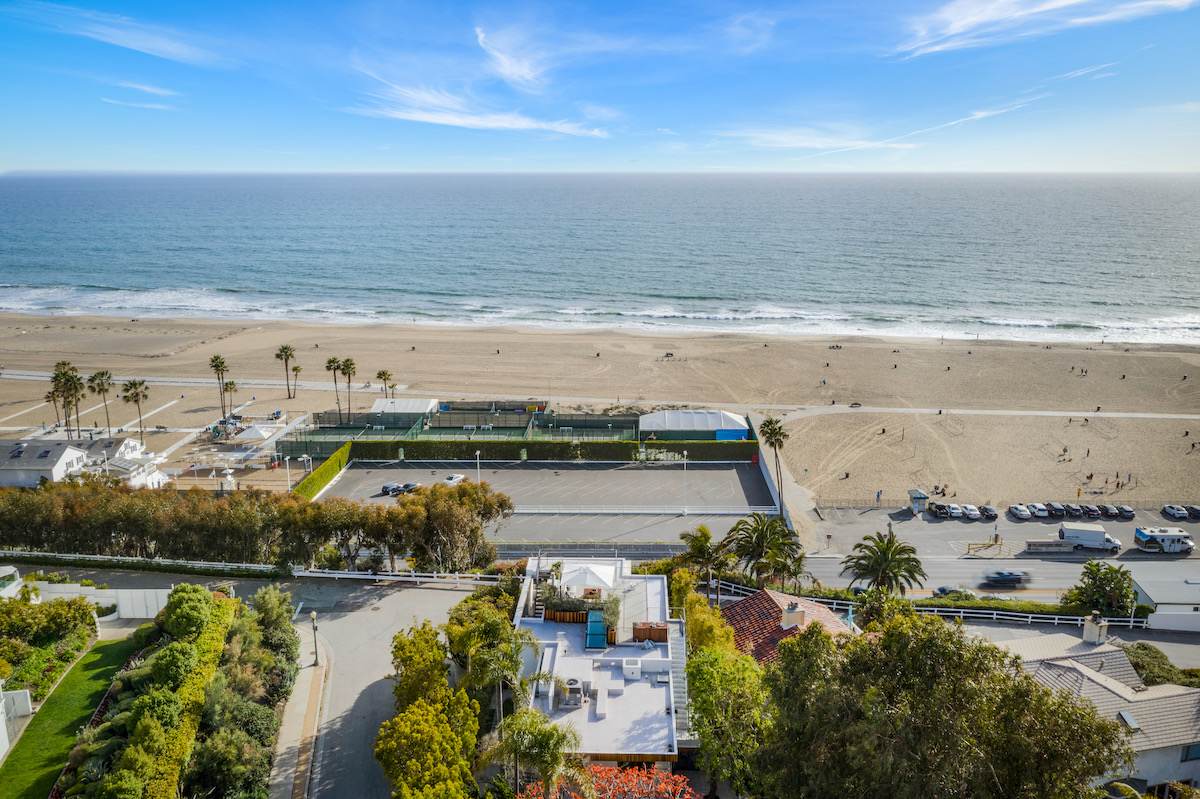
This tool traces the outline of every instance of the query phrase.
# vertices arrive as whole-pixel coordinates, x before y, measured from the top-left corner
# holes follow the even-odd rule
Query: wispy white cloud
[[[176,96],[178,92],[168,89],[147,84],[141,84],[124,81],[120,81],[115,84],[117,86],[140,91],[160,96]]]
[[[173,61],[198,65],[215,65],[223,63],[227,60],[214,51],[193,41],[194,37],[166,27],[140,22],[130,17],[34,0],[21,0],[0,9],[4,13],[59,32],[89,38]]]
[[[744,53],[752,52],[765,46],[771,41],[775,25],[775,21],[755,12],[751,12],[738,15],[731,19],[725,27],[725,31],[735,48]]]
[[[622,116],[622,112],[614,109],[590,103],[585,103],[580,108],[581,113],[589,119],[607,121],[617,119]]]
[[[608,138],[610,134],[599,128],[589,128],[577,122],[566,120],[541,120],[532,118],[515,111],[496,111],[483,107],[473,98],[464,97],[436,88],[402,86],[389,81],[370,71],[359,68],[363,72],[381,83],[383,87],[367,94],[372,98],[373,104],[346,109],[351,112],[368,116],[397,119],[481,130],[542,131],[584,137]]]
[[[509,84],[525,90],[535,90],[541,88],[549,54],[535,44],[519,28],[511,27],[489,34],[480,27],[476,27],[475,32],[479,46],[490,56],[488,66],[491,71]]]
[[[1200,102],[1186,102],[1182,103],[1155,107],[1147,110],[1189,113],[1200,113]]]
[[[136,108],[166,111],[176,111],[176,108],[168,105],[151,103],[135,103],[116,100],[102,97],[100,101],[115,105]]]
[[[1087,67],[1079,69],[1066,73],[1050,77],[1046,80],[1068,80],[1088,75],[1110,67],[1114,66],[1119,62],[1111,62],[1109,63]]]
[[[916,56],[942,51],[990,45],[1022,38],[1048,34],[1064,29],[1122,21],[1166,12],[1186,10],[1200,0],[952,0],[933,12],[910,20],[910,36],[899,48],[900,52]]]

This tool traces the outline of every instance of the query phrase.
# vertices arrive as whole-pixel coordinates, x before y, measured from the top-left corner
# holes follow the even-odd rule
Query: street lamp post
[[[683,449],[683,504],[682,515],[687,515],[687,507],[686,503],[687,489],[687,451]]]
[[[477,450],[475,454],[476,454],[477,466],[477,484],[481,482],[480,461],[481,451]]]
[[[314,642],[314,666],[319,665],[319,646],[317,642],[317,626],[316,622],[317,614],[315,610],[310,612],[310,618],[312,623]]]
[[[291,491],[290,470],[290,456],[284,456],[286,475],[288,490]]]

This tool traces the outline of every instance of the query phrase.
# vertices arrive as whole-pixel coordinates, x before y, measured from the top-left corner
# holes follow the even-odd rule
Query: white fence
[[[292,577],[300,577],[378,581],[407,582],[419,585],[428,583],[449,584],[482,584],[497,583],[503,578],[499,575],[490,575],[467,573],[436,573],[348,571],[323,569],[305,569],[295,568],[292,573]]]
[[[195,569],[222,571],[247,571],[268,574],[275,572],[277,567],[269,564],[259,564],[191,561],[168,559],[154,559],[117,556],[78,554],[64,554],[3,548],[0,552],[0,557],[5,555],[49,561],[71,561],[95,563],[97,567],[118,567],[124,564],[143,567],[152,570],[156,567],[173,566]]]
[[[608,505],[588,506],[541,506],[524,505],[513,508],[515,514],[560,514],[583,515],[687,515],[746,516],[758,512],[774,515],[778,512],[777,506],[627,506]]]
[[[1085,620],[1083,616],[1024,613],[995,609],[936,607],[913,605],[916,612],[940,616],[961,618],[965,621],[992,621],[1025,624],[1048,624],[1081,627]],[[821,604],[836,610],[846,612],[858,607],[857,603],[845,600],[801,596],[797,598]],[[1103,619],[1112,627],[1127,627],[1133,629],[1144,629],[1150,626],[1146,619],[1119,617]],[[721,580],[719,584],[723,594],[744,597],[756,593],[756,589]]]

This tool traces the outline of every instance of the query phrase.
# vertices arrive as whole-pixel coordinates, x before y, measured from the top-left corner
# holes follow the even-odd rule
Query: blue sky
[[[91,2],[78,5],[8,0],[0,4],[0,170],[321,171],[1200,171],[1200,0],[850,0],[757,5],[719,2],[596,3],[318,2]]]

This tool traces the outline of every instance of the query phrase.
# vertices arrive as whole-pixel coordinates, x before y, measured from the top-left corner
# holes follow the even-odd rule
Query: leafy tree
[[[461,690],[447,697],[445,702],[433,704],[420,697],[394,718],[383,723],[376,741],[375,755],[392,785],[394,797],[405,799],[409,797],[447,795],[443,793],[426,794],[431,788],[455,797],[459,791],[475,786],[470,769],[478,732],[478,705]]]
[[[681,559],[682,564],[707,572],[706,596],[711,596],[714,570],[718,573],[717,594],[717,605],[720,606],[720,591],[719,576],[721,572],[732,567],[733,558],[721,544],[714,543],[711,532],[707,526],[700,524],[693,530],[682,533],[680,537],[687,548]]]
[[[753,759],[763,742],[770,723],[767,691],[763,684],[762,671],[753,658],[737,652],[730,646],[725,648],[707,647],[692,651],[688,659],[687,676],[691,697],[690,718],[692,728],[699,741],[698,766],[708,776],[713,793],[719,781],[728,781],[737,794],[756,793],[760,783]]]
[[[123,383],[121,398],[123,402],[135,404],[139,418],[139,430],[141,442],[144,446],[144,426],[142,416],[142,404],[149,399],[148,389],[144,380],[132,379]]]
[[[895,799],[970,797],[974,799],[1071,799],[1103,795],[1089,786],[1096,779],[1130,764],[1132,754],[1126,733],[1118,722],[1099,716],[1091,704],[1041,686],[1022,670],[1018,659],[936,617],[917,616],[884,622],[873,635],[835,641],[821,625],[811,625],[779,645],[779,661],[767,669],[765,681],[776,714],[758,759],[767,794],[781,798],[836,799],[847,796],[885,796]]]
[[[413,497],[409,502],[419,502],[425,509],[424,522],[412,541],[412,553],[418,569],[424,571],[462,571],[490,564],[495,558],[495,548],[486,540],[485,531],[487,526],[510,517],[515,506],[507,495],[493,490],[487,482],[480,483],[466,481],[454,487],[439,483]]]
[[[222,419],[227,418],[225,398],[226,397],[225,386],[225,375],[228,371],[228,367],[226,362],[222,356],[214,354],[210,359],[209,364],[210,369],[214,372],[218,388],[220,401],[221,415]]]
[[[396,571],[396,556],[407,552],[412,541],[424,525],[426,515],[422,499],[408,495],[401,495],[402,501],[393,506],[374,504],[367,506],[362,531],[365,542],[370,546],[384,549],[388,554],[390,571]]]
[[[1164,652],[1148,642],[1141,641],[1122,646],[1134,669],[1147,686],[1167,684],[1179,685],[1187,687],[1200,687],[1200,671],[1190,669],[1185,672],[1172,663]]]
[[[110,433],[112,428],[107,401],[107,395],[111,392],[114,387],[114,383],[111,373],[107,370],[100,370],[90,376],[87,380],[87,387],[89,392],[94,395],[100,395],[103,401],[106,417],[106,427]]]
[[[536,773],[539,780],[546,789],[546,796],[557,797],[560,783],[565,781],[584,791],[587,795],[594,795],[589,775],[578,757],[572,754],[579,749],[581,739],[577,731],[569,725],[556,725],[537,709],[523,708],[507,718],[501,726],[501,739],[481,755],[482,762],[506,762],[511,758],[514,764],[514,780],[519,782],[522,769]]]
[[[668,587],[669,606],[670,614],[674,617],[678,617],[685,608],[688,597],[695,593],[696,573],[690,569],[678,568],[670,575]]]
[[[880,587],[871,589],[861,596],[859,608],[855,612],[855,621],[860,628],[866,629],[872,625],[883,624],[897,617],[903,616],[910,617],[916,614],[911,602],[901,597],[895,596]]]
[[[853,582],[865,580],[870,588],[878,587],[889,593],[898,591],[902,596],[908,587],[919,586],[927,576],[913,546],[900,541],[891,534],[885,536],[879,532],[865,538],[854,546],[852,555],[847,556],[842,562],[842,574],[849,572],[853,575]]]
[[[723,619],[718,609],[710,606],[705,598],[693,592],[685,600],[686,635],[689,649],[693,651],[701,648],[708,647],[734,651],[734,631]]]
[[[1101,561],[1089,560],[1083,569],[1079,583],[1068,590],[1064,597],[1065,604],[1077,604],[1093,610],[1099,610],[1104,616],[1129,616],[1133,610],[1136,596],[1131,573],[1124,567],[1105,563]]]
[[[424,699],[431,704],[436,704],[443,700],[449,692],[447,677],[449,671],[447,647],[442,641],[436,628],[426,619],[421,625],[395,635],[392,644],[392,661],[395,672],[392,678],[397,713],[401,713],[418,699]]]
[[[779,452],[783,447],[785,443],[790,436],[783,428],[782,422],[778,418],[768,417],[763,420],[758,431],[761,441],[771,447],[773,451],[776,470],[776,485],[780,500],[779,515],[783,516],[783,487],[781,467]]]
[[[726,546],[742,565],[743,570],[753,575],[759,588],[765,584],[772,560],[796,558],[800,553],[799,544],[780,518],[761,513],[753,513],[750,517],[740,520],[731,527],[726,540]]]
[[[292,389],[290,381],[289,365],[291,360],[296,357],[294,347],[285,344],[280,346],[275,353],[275,358],[283,362],[283,366],[285,371],[285,388],[289,399],[293,397]]]
[[[190,673],[197,663],[198,657],[196,648],[192,644],[182,641],[175,641],[169,644],[156,654],[152,661],[151,672],[155,681],[173,690],[177,690],[184,678]]]

